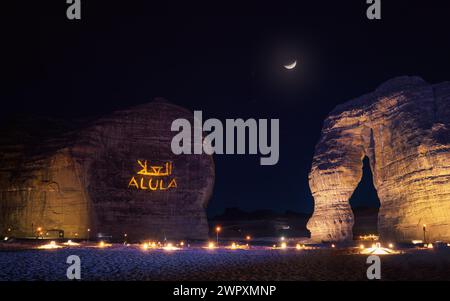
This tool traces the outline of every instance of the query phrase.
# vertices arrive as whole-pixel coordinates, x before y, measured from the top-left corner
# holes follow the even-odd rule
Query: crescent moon
[[[296,59],[293,63],[286,65],[284,65],[284,69],[285,68],[289,70],[293,69],[295,68],[297,64],[297,60]]]

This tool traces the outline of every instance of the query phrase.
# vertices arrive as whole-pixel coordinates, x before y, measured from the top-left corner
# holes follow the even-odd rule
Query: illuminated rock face
[[[170,131],[172,120],[179,118],[194,119],[191,112],[167,102],[158,100],[148,104],[117,112],[88,123],[82,128],[62,136],[54,141],[36,141],[34,147],[19,145],[3,144],[0,174],[1,208],[0,230],[4,233],[10,232],[10,236],[26,237],[35,236],[37,227],[42,227],[44,232],[54,229],[64,230],[65,237],[76,238],[94,237],[97,233],[111,234],[114,239],[122,239],[126,233],[128,239],[202,239],[207,237],[208,229],[205,208],[212,193],[214,182],[214,165],[211,155],[174,155],[169,147],[174,133]],[[32,147],[38,152],[34,155],[27,153]]]
[[[450,82],[431,85],[416,77],[399,77],[386,82],[373,92],[336,107],[325,120],[320,140],[317,145],[309,178],[309,183],[315,202],[315,211],[307,225],[314,241],[343,241],[352,239],[353,214],[348,201],[362,177],[362,161],[366,155],[369,159],[375,186],[381,204],[378,220],[378,227],[381,239],[388,240],[405,241],[424,238],[423,225],[426,225],[426,241],[450,240]]]

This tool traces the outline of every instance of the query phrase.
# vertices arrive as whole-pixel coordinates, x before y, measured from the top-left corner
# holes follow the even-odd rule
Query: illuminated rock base
[[[214,165],[211,155],[173,155],[170,145],[173,134],[170,129],[173,120],[179,118],[194,119],[191,112],[162,100],[150,103],[114,113],[78,126],[73,130],[56,130],[59,125],[53,125],[47,138],[38,138],[28,131],[8,129],[1,138],[0,189],[0,230],[4,235],[19,237],[54,236],[63,232],[65,238],[94,238],[99,232],[117,239],[143,239],[203,239],[207,237],[208,229],[205,209],[214,185]],[[31,128],[38,126],[31,122]]]
[[[441,240],[450,241],[450,82],[431,85],[416,77],[399,77],[386,82],[373,92],[336,107],[325,120],[320,140],[317,145],[309,178],[310,187],[314,197],[315,205],[314,213],[307,226],[314,241],[341,241],[353,239],[352,230],[354,220],[349,199],[362,177],[362,161],[366,155],[369,159],[375,186],[381,204],[378,220],[378,227],[381,239],[387,240],[406,241],[424,238],[429,241]]]

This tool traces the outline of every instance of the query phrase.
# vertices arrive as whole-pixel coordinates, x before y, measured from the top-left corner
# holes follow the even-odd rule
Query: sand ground
[[[174,251],[154,250],[143,251],[135,245],[127,247],[119,245],[104,249],[81,247],[68,248],[53,250],[0,250],[0,280],[51,280],[62,281],[66,280],[67,259],[68,255],[78,255],[81,260],[81,274],[82,280],[213,280],[221,281],[238,280],[366,280],[367,255],[349,254],[348,250],[330,249],[308,250],[273,250],[261,247],[248,250],[232,250],[224,249],[208,250],[200,248],[193,248]],[[450,250],[405,250],[405,254],[381,256],[381,270],[382,280],[450,280]]]

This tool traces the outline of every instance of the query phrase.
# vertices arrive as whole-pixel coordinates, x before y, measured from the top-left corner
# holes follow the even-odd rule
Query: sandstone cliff
[[[423,239],[423,228],[425,224],[426,241],[443,240],[450,241],[450,82],[432,85],[417,77],[399,77],[388,81],[370,93],[336,107],[325,120],[320,140],[317,145],[309,178],[310,187],[315,201],[314,213],[307,226],[314,241],[340,241],[352,239],[353,214],[348,201],[362,176],[362,161],[365,156],[369,158],[375,186],[381,204],[378,220],[378,229],[382,239],[386,240],[407,241],[413,239]]]
[[[169,147],[173,134],[170,130],[172,121],[177,118],[194,119],[191,112],[162,100],[158,100],[147,104],[116,112],[104,117],[96,119],[70,130],[64,129],[52,132],[44,138],[39,137],[40,131],[30,134],[30,130],[6,131],[10,138],[3,138],[0,144],[0,230],[8,236],[27,237],[35,236],[38,228],[42,228],[43,236],[52,230],[64,230],[64,237],[75,238],[93,237],[98,233],[112,234],[115,239],[121,239],[125,233],[129,239],[159,238],[176,239],[202,239],[207,237],[208,229],[205,208],[212,193],[214,182],[214,166],[211,155],[174,155]],[[53,129],[61,128],[55,125]]]

